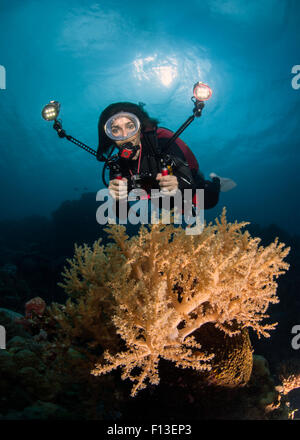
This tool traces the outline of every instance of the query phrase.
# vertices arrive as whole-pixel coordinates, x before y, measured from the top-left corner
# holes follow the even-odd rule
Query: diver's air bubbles
[[[194,86],[193,91],[194,97],[199,101],[203,101],[207,100],[211,97],[212,93],[212,92],[211,88],[207,85],[201,82],[197,82]]]
[[[51,101],[43,108],[42,113],[42,118],[48,121],[52,121],[56,119],[59,113],[60,109],[60,103],[57,101]]]

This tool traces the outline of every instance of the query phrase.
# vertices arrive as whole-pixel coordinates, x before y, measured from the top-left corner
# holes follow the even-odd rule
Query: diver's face
[[[133,121],[126,117],[119,117],[121,118],[117,118],[112,124],[111,127],[111,131],[114,136],[126,137],[126,140],[116,140],[115,143],[119,146],[120,146],[126,143],[130,142],[134,145],[138,145],[140,142],[140,132],[138,132],[130,138],[130,133],[135,133],[133,132],[137,129]]]

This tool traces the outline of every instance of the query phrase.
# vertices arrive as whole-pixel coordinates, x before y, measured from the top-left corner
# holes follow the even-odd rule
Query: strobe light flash
[[[60,110],[60,103],[57,101],[51,101],[43,108],[42,113],[42,117],[47,121],[51,121],[56,120]]]
[[[210,87],[207,85],[201,82],[197,82],[194,86],[193,90],[193,94],[197,101],[205,101],[209,99],[212,95],[212,91]]]

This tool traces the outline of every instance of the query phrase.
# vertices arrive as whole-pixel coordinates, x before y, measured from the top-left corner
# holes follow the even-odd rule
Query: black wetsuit
[[[196,192],[196,189],[204,189],[204,209],[212,208],[219,202],[220,182],[219,178],[213,178],[212,181],[204,179],[203,175],[199,170],[199,166],[197,160],[192,152],[186,144],[178,137],[170,146],[166,152],[169,156],[179,160],[178,166],[172,167],[173,174],[177,177],[179,190],[189,189],[193,189],[193,196]],[[142,149],[141,152],[139,173],[143,183],[142,188],[146,190],[150,199],[151,189],[159,189],[159,183],[156,179],[156,175],[161,172],[161,163],[158,158],[161,154],[164,158],[164,152],[167,142],[174,133],[169,130],[158,126],[157,130],[145,131],[141,136]],[[121,168],[122,176],[127,178],[128,182],[128,193],[132,188],[132,176],[136,175],[138,170],[139,158],[135,160],[118,159]],[[110,172],[110,181],[113,177],[112,172]],[[119,211],[117,202],[117,216]],[[192,202],[197,202],[194,197]]]

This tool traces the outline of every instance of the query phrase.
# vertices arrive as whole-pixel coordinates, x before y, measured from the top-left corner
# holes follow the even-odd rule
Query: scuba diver
[[[158,126],[158,120],[151,118],[145,110],[143,103],[118,102],[110,105],[104,109],[100,116],[98,124],[98,147],[97,151],[67,133],[62,126],[62,121],[58,117],[60,110],[60,102],[52,100],[42,108],[42,117],[47,121],[53,121],[53,126],[60,138],[65,138],[95,157],[104,164],[102,171],[102,180],[114,200],[113,209],[115,216],[119,218],[129,211],[129,201],[136,200],[150,199],[156,204],[165,201],[170,202],[168,209],[174,209],[175,201],[180,214],[184,214],[184,219],[194,219],[194,212],[198,213],[205,209],[213,208],[218,203],[220,191],[227,192],[237,185],[232,179],[221,177],[214,173],[210,173],[211,180],[206,180],[200,170],[197,160],[191,150],[179,137],[194,119],[200,117],[205,101],[211,97],[212,91],[209,86],[200,81],[194,85],[192,101],[194,102],[193,114],[181,125],[175,133],[165,128]],[[106,181],[104,174],[109,167],[109,185]],[[117,147],[118,153],[111,155]]]
[[[213,208],[218,203],[220,190],[220,177],[212,173],[212,180],[205,180],[204,175],[200,172],[197,160],[187,145],[179,137],[170,142],[174,132],[158,126],[158,120],[151,118],[143,108],[143,103],[136,104],[128,102],[118,102],[110,105],[104,109],[99,118],[98,129],[99,142],[97,153],[98,161],[105,155],[109,158],[116,146],[119,151],[118,158],[110,168],[109,181],[109,190],[111,195],[116,201],[116,214],[119,218],[119,203],[128,203],[127,196],[133,188],[143,188],[147,193],[147,198],[151,199],[151,189],[159,189],[161,193],[168,195],[174,195],[178,189],[183,193],[183,189],[192,189],[193,199],[193,205],[197,206],[196,189],[204,189],[204,209]]]

